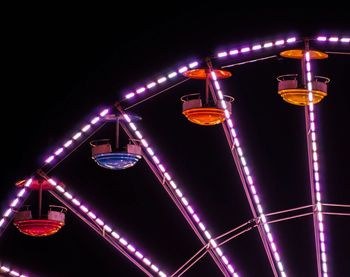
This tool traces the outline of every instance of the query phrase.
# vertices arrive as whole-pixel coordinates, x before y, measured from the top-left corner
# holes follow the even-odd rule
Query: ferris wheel
[[[334,216],[349,216],[350,203],[327,203],[326,187],[322,179],[324,169],[320,163],[323,154],[319,151],[320,143],[318,104],[327,100],[331,79],[321,73],[319,63],[327,63],[327,58],[333,55],[341,55],[347,58],[350,52],[350,40],[348,36],[319,35],[308,37],[287,36],[272,40],[255,41],[251,43],[237,44],[233,47],[201,59],[192,60],[165,72],[130,90],[111,106],[102,108],[94,115],[89,117],[81,127],[65,140],[55,146],[53,151],[47,155],[40,166],[29,176],[24,176],[16,184],[16,194],[1,214],[0,225],[0,237],[11,223],[24,235],[35,237],[49,237],[66,228],[66,217],[77,217],[130,262],[130,267],[134,266],[147,276],[185,276],[205,257],[209,257],[223,276],[245,276],[244,270],[235,259],[239,253],[232,257],[227,249],[232,241],[244,234],[255,231],[265,254],[270,273],[274,276],[291,276],[285,251],[279,244],[274,223],[306,217],[312,218],[313,243],[317,276],[332,276],[331,254],[327,243],[334,234],[327,230],[328,218]],[[283,63],[283,69],[291,72],[277,72],[272,85],[277,88],[276,96],[303,115],[304,120],[299,127],[298,134],[303,133],[303,138],[306,143],[307,168],[303,168],[308,176],[307,186],[309,202],[301,206],[292,206],[287,209],[271,210],[266,208],[266,185],[255,177],[253,172],[258,165],[251,166],[249,152],[240,134],[245,124],[238,124],[235,110],[239,109],[239,97],[233,92],[228,94],[227,85],[237,72],[253,64],[265,63],[270,60],[278,60]],[[188,225],[201,246],[174,268],[157,262],[157,256],[149,256],[147,250],[130,240],[126,231],[118,228],[119,223],[108,220],[78,193],[78,189],[66,182],[65,178],[56,176],[54,170],[65,163],[77,148],[89,146],[89,161],[103,172],[113,171],[116,175],[125,171],[132,172],[135,166],[142,164],[148,172],[152,173],[169,200],[183,219],[182,224]],[[211,231],[215,229],[215,223],[209,223],[195,197],[191,196],[189,185],[181,182],[171,164],[166,164],[166,158],[154,141],[162,141],[162,135],[144,127],[152,127],[153,122],[146,124],[147,118],[139,115],[138,109],[157,98],[169,93],[185,85],[193,91],[181,95],[177,104],[181,106],[181,116],[188,128],[223,129],[224,137],[220,138],[220,144],[225,146],[234,163],[227,165],[238,177],[240,189],[244,195],[251,216],[240,224],[220,233]],[[0,272],[12,276],[30,276],[4,262],[0,260]],[[189,157],[181,152],[182,145],[171,145],[183,156],[185,161]],[[61,204],[47,204],[50,196]],[[36,203],[28,206],[30,198],[34,195]],[[101,138],[99,134],[104,128],[109,130],[101,134],[110,136]],[[212,186],[220,186],[221,178],[216,176],[217,182]],[[251,76],[251,82],[255,81],[255,71]],[[179,136],[175,130],[171,136]],[[167,124],[163,117],[161,124]],[[116,255],[115,260],[123,259]],[[205,89],[198,93],[198,88]]]

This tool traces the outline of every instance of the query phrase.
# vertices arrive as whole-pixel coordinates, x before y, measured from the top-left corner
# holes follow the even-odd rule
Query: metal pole
[[[243,186],[245,194],[248,200],[249,206],[254,218],[257,218],[257,212],[255,208],[254,204],[250,195],[248,185],[243,172],[243,169],[240,162],[239,156],[232,140],[228,129],[226,124],[222,124],[223,129],[228,143],[230,148],[231,152],[233,158]],[[258,230],[266,253],[272,270],[275,277],[279,277],[277,271],[269,245],[268,240],[263,227],[260,225],[258,225]],[[213,99],[216,104],[217,102],[217,98],[211,83],[210,84],[210,88]],[[209,69],[212,69],[212,65],[210,61],[207,61]]]
[[[312,141],[310,129],[309,107],[310,106],[306,105],[304,110],[305,118],[305,128],[307,144],[308,160],[309,173],[312,205],[316,207],[315,187],[314,180],[313,168],[312,153]],[[320,241],[318,229],[318,220],[316,214],[314,210],[313,217],[314,232],[316,252],[317,266],[318,276],[321,277],[322,275],[321,262],[320,251],[320,247],[319,243]],[[305,58],[301,59],[302,79],[304,88],[307,89],[307,78],[306,73]],[[305,39],[305,52],[309,51],[309,41]]]
[[[40,183],[39,186],[39,193],[38,206],[39,204],[38,211],[38,219],[41,219],[42,211],[42,182],[38,182]]]
[[[144,267],[136,260],[130,255],[118,244],[115,241],[110,235],[106,233],[93,223],[87,219],[84,215],[80,213],[80,211],[76,209],[71,205],[63,198],[53,191],[49,191],[54,197],[64,205],[86,224],[103,238],[110,244],[126,257],[128,259],[141,270],[148,276],[152,277],[154,275]]]

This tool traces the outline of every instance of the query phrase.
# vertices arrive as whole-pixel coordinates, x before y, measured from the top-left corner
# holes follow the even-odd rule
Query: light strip
[[[56,157],[63,156],[61,155],[65,153],[65,150],[71,148],[74,143],[82,140],[82,138],[86,136],[83,135],[86,134],[92,131],[94,126],[96,127],[98,122],[108,114],[109,110],[110,109],[103,109],[98,115],[94,116],[90,122],[86,124],[78,131],[68,140],[59,147],[54,150],[54,152],[49,155],[49,156],[45,158],[44,162],[45,166],[47,164],[51,164],[55,161]]]
[[[311,153],[312,164],[309,169],[312,176],[311,180],[312,197],[315,207],[317,215],[318,216],[314,215],[314,224],[315,232],[318,232],[318,236],[315,236],[317,246],[316,249],[319,249],[318,258],[318,271],[321,272],[323,277],[328,277],[327,259],[326,250],[325,236],[324,225],[324,221],[322,213],[322,203],[319,167],[318,160],[317,145],[316,128],[312,88],[313,88],[312,81],[312,75],[310,59],[310,52],[305,52],[306,74],[307,77],[306,81],[308,92],[308,97],[309,103],[307,107],[308,117],[308,122],[309,130],[307,130],[310,137],[312,146],[310,150],[312,154]]]
[[[333,36],[327,36],[321,35],[316,38],[317,41],[322,42],[328,42],[333,44],[333,43],[350,44],[350,38],[349,36],[345,37]]]
[[[0,220],[0,234],[2,233],[7,225],[6,223],[11,219],[14,214],[14,211],[18,209],[21,205],[23,202],[24,198],[27,194],[28,191],[27,191],[32,182],[32,178],[31,178],[26,181],[26,182],[23,188],[20,188],[16,196],[10,203],[8,207],[2,215],[2,216]]]
[[[159,172],[164,178],[164,180],[168,181],[170,185],[168,186],[169,188],[177,199],[179,203],[184,209],[189,218],[193,218],[192,222],[197,226],[198,231],[202,233],[204,238],[208,242],[213,241],[212,245],[216,245],[212,247],[220,257],[221,260],[226,268],[233,276],[238,277],[238,275],[235,271],[231,263],[225,263],[228,258],[224,256],[222,251],[217,245],[211,238],[212,237],[208,230],[203,222],[194,210],[190,204],[188,198],[185,197],[184,194],[177,184],[174,181],[170,173],[162,163],[158,156],[156,155],[154,150],[143,136],[141,132],[137,129],[136,125],[127,114],[123,114],[124,118],[128,123],[130,127],[133,126],[133,128],[130,128],[136,137],[137,136],[142,142],[142,146],[145,151],[152,160],[158,162],[155,162]]]
[[[255,185],[249,169],[247,165],[247,159],[245,158],[243,150],[238,138],[237,133],[234,127],[233,121],[229,112],[226,106],[220,105],[224,108],[226,120],[225,121],[232,141],[237,151],[239,158],[242,171],[249,185],[249,190],[250,196],[253,200],[255,205],[255,211],[257,210],[263,226],[263,231],[268,238],[269,245],[273,255],[272,255],[274,259],[281,276],[286,276],[284,268],[272,234],[270,228],[269,224],[267,223],[263,208],[257,192],[257,189]],[[221,89],[215,72],[212,70],[211,74],[215,84],[217,98],[220,103],[224,103],[224,95]]]
[[[196,60],[188,64],[188,66],[182,66],[177,69],[179,70],[174,71],[170,71],[167,75],[163,75],[159,77],[155,80],[144,84],[137,88],[133,91],[128,92],[124,97],[124,100],[127,100],[133,98],[138,95],[148,91],[148,90],[152,90],[156,88],[159,84],[162,84],[171,79],[172,79],[178,75],[178,73],[180,74],[190,69],[196,68],[199,64]]]
[[[274,46],[282,46],[287,44],[291,44],[296,42],[296,37],[290,37],[286,39],[281,39],[274,41],[269,41],[261,43],[256,43],[246,46],[240,48],[236,48],[226,51],[221,51],[215,55],[219,58],[231,57],[236,56],[243,54],[243,55],[247,53],[257,51],[261,51],[262,49],[266,49],[270,48]]]
[[[24,277],[28,277],[28,275],[21,274],[19,271],[12,268],[6,265],[0,261],[0,273],[2,272],[9,275],[9,276]]]
[[[119,245],[125,249],[131,254],[144,264],[146,264],[149,269],[153,271],[156,271],[159,276],[168,276],[160,270],[158,266],[151,262],[145,263],[145,260],[150,262],[150,259],[146,258],[135,246],[127,241],[127,239],[120,236],[118,231],[117,231],[104,222],[101,218],[97,217],[95,212],[90,210],[87,204],[81,204],[83,201],[72,193],[66,190],[66,187],[64,188],[58,184],[59,183],[51,178],[47,180],[53,186],[54,186],[58,193],[66,199],[70,201],[75,207],[79,208],[82,212],[99,226],[106,232],[111,235]],[[158,271],[154,270],[158,268]]]

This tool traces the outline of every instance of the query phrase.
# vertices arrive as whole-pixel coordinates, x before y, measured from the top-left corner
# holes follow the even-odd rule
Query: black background
[[[341,9],[312,9],[233,8],[215,3],[193,7],[169,2],[158,11],[156,5],[144,9],[131,7],[86,11],[82,8],[74,12],[68,7],[42,7],[9,11],[2,31],[2,124],[1,211],[5,210],[15,193],[14,183],[32,173],[49,153],[53,151],[103,107],[122,97],[127,91],[189,61],[216,53],[220,49],[284,37],[289,34],[307,36],[321,33],[349,35],[348,15]],[[225,93],[234,97],[233,114],[240,137],[265,210],[269,212],[310,204],[303,108],[288,105],[277,95],[277,75],[300,72],[300,67],[295,60],[274,59],[232,68],[233,77],[223,82]],[[251,214],[221,127],[203,127],[189,123],[181,113],[181,95],[203,91],[204,82],[191,80],[135,107],[132,111],[142,117],[141,128],[212,233],[218,235],[251,219]],[[107,222],[146,253],[166,272],[172,273],[202,246],[145,163],[141,161],[133,168],[123,171],[109,171],[98,167],[91,158],[89,144],[87,142],[50,173],[65,182],[71,191],[75,192]],[[38,276],[143,276],[138,269],[68,211],[66,218],[66,226],[54,236],[45,238],[26,237],[10,225],[0,240],[0,260]],[[317,106],[320,166],[324,202],[350,204],[348,146],[349,95],[346,80],[349,75],[349,56],[331,55],[329,59],[316,62],[313,68],[317,74],[331,78],[328,97]],[[272,227],[288,276],[317,276],[311,216],[275,224]],[[242,276],[273,276],[256,229],[226,244],[223,249]],[[350,224],[348,217],[327,216],[326,221],[327,248],[330,276],[347,276]],[[207,255],[184,276],[220,276],[220,272]],[[107,125],[92,138],[113,137],[113,125]],[[45,194],[45,203],[56,203],[49,195]],[[27,202],[36,202],[34,193]],[[127,138],[123,132],[120,139],[125,143]]]

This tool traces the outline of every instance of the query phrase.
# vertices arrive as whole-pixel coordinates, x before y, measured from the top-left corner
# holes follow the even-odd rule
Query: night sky
[[[162,12],[136,11],[132,8],[118,9],[114,15],[74,13],[70,14],[14,13],[9,28],[4,29],[2,58],[3,62],[2,125],[2,162],[0,196],[1,212],[5,210],[15,193],[14,183],[31,175],[49,154],[70,137],[104,107],[112,105],[129,91],[189,62],[210,56],[220,50],[295,35],[302,37],[321,34],[350,35],[348,15],[343,10],[324,10],[242,9],[217,8],[203,4],[192,8],[178,6]],[[276,76],[301,72],[299,61],[277,58],[228,68],[233,77],[222,81],[223,92],[235,98],[232,115],[265,212],[273,212],[311,204],[304,116],[304,108],[286,104],[277,93]],[[170,275],[203,246],[143,159],[125,171],[113,171],[101,168],[91,159],[90,140],[114,137],[115,126],[109,122],[49,173],[64,183],[103,219],[150,257],[164,271]],[[129,111],[141,117],[140,128],[213,235],[217,236],[253,218],[221,125],[205,127],[188,122],[182,113],[181,95],[205,91],[204,81],[188,80],[134,107]],[[33,276],[145,276],[141,271],[68,210],[65,225],[54,237],[34,238],[22,235],[11,223],[0,239],[0,260]],[[314,74],[330,77],[329,94],[316,108],[320,168],[324,203],[350,204],[348,130],[350,116],[348,87],[350,55],[330,55],[329,59],[313,62]],[[317,276],[312,216],[270,224],[288,276]],[[258,232],[255,228],[223,245],[223,249],[241,276],[273,276]],[[342,276],[348,275],[350,217],[326,216],[326,227],[329,276]],[[207,254],[183,276],[221,276],[218,268]],[[44,205],[59,203],[49,193],[44,192]],[[248,53],[244,61],[277,53],[273,51],[254,55]],[[34,190],[26,203],[36,207],[37,194]],[[231,60],[220,61],[213,59],[213,67],[231,64]],[[320,50],[349,51],[343,47],[319,47]],[[121,130],[120,144],[128,143],[127,135]],[[145,98],[141,96],[124,107]],[[156,87],[148,96],[161,91]],[[127,19],[119,18],[120,13],[127,14]],[[339,212],[350,212],[345,209],[333,209]]]

